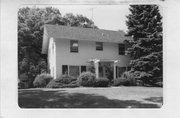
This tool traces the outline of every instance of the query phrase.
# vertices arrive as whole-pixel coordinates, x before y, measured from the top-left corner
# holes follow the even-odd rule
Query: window
[[[68,74],[68,66],[66,65],[62,65],[62,74]]]
[[[70,52],[74,52],[77,53],[78,51],[78,41],[74,40],[71,40],[70,43]]]
[[[131,69],[131,67],[127,67],[127,71],[130,71]]]
[[[84,72],[86,72],[86,66],[81,66],[81,73]]]
[[[103,42],[96,42],[96,50],[102,51],[103,49]]]
[[[125,55],[125,44],[119,44],[119,55]]]
[[[74,77],[78,77],[79,75],[79,66],[69,66],[69,75]]]
[[[116,67],[117,76],[116,74],[117,77],[121,77],[122,74],[126,71],[126,67]]]

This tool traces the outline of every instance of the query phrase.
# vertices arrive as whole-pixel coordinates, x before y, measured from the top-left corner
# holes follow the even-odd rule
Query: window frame
[[[96,42],[96,51],[103,51],[103,42]],[[101,47],[98,47],[99,46]]]
[[[82,65],[81,64],[80,69],[81,74],[82,72],[86,72],[87,70],[87,66],[86,65]],[[82,67],[85,67],[85,71],[82,71]]]
[[[121,43],[122,44],[118,44],[119,54],[120,55],[125,55],[125,44]]]
[[[67,66],[67,73],[68,75],[69,71],[68,67],[69,69],[68,65],[62,65],[62,73],[63,75],[66,74],[63,69],[63,66]]]
[[[78,53],[79,51],[79,44],[78,40],[70,40],[70,52],[73,53]],[[74,49],[77,47],[73,47],[73,44],[76,43],[78,44],[77,49]]]
[[[78,67],[78,73],[77,78],[79,76],[81,72],[80,71],[80,66],[78,65],[69,65],[69,70],[68,75],[70,76],[74,76],[70,74],[73,74],[71,72],[71,68],[74,67]]]
[[[127,67],[126,66],[122,67],[116,66],[116,77],[121,77],[122,74],[127,71]]]

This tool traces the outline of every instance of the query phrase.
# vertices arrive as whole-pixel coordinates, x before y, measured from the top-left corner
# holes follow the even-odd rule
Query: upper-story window
[[[119,44],[119,55],[125,55],[125,44]]]
[[[70,52],[76,52],[77,54],[78,50],[78,41],[76,40],[70,40]]]
[[[103,42],[96,42],[96,50],[101,51],[103,50]]]

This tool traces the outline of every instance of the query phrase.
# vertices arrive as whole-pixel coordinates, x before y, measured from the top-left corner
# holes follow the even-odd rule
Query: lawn
[[[18,102],[20,107],[23,108],[159,108],[162,106],[163,100],[163,90],[162,88],[150,87],[112,87],[110,88],[68,88],[50,89],[44,88],[22,89],[18,90]]]

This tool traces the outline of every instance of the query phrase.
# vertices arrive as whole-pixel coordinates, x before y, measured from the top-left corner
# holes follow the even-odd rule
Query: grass
[[[18,102],[20,107],[23,108],[158,108],[162,106],[163,99],[162,88],[150,87],[112,87],[110,88],[72,88],[50,89],[45,88],[27,89],[20,89],[18,92]]]

